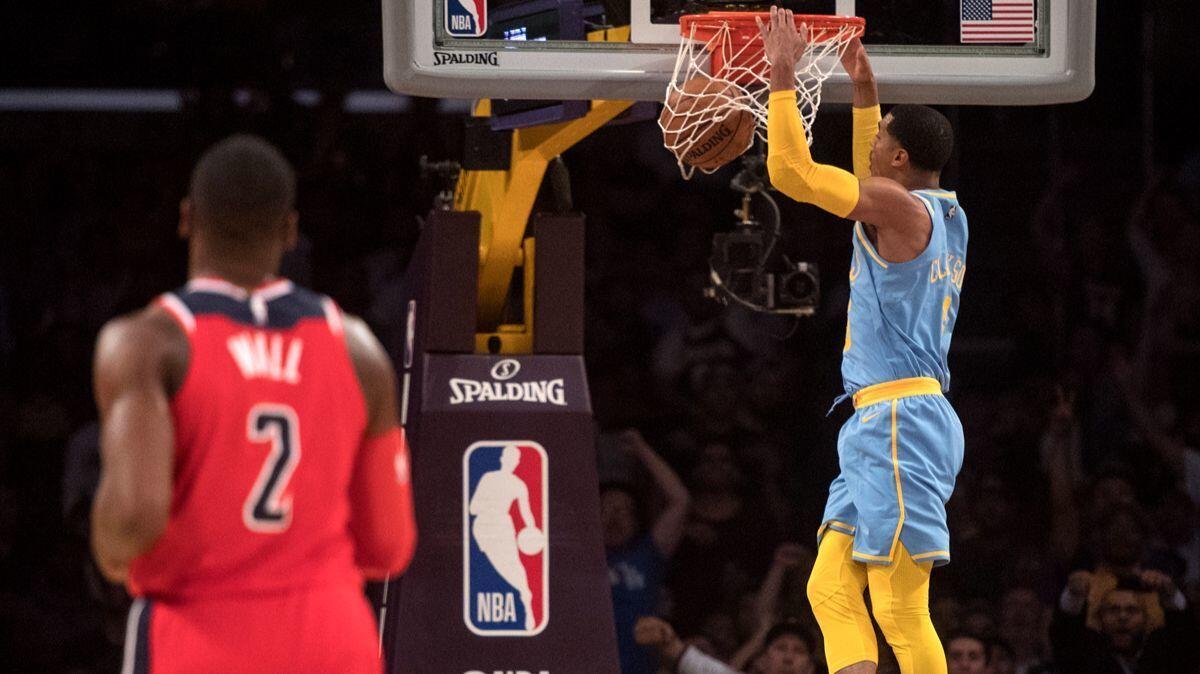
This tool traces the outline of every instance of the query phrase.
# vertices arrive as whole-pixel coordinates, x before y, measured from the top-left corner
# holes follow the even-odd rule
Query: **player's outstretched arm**
[[[807,26],[795,27],[793,12],[773,7],[767,23],[759,22],[766,57],[770,65],[770,94],[768,106],[768,170],[773,186],[795,200],[810,203],[841,217],[847,217],[857,202],[859,187],[854,175],[836,167],[816,163],[810,153],[804,128],[797,106],[794,76],[797,62],[805,52],[809,37]]]
[[[94,392],[100,416],[101,475],[92,511],[92,549],[103,576],[114,582],[125,582],[131,561],[152,547],[166,528],[171,503],[174,439],[169,397],[187,369],[188,338],[162,309],[150,308],[136,315],[114,319],[103,328],[97,342],[94,366]]]
[[[383,578],[401,573],[411,559],[417,537],[411,490],[410,460],[406,439],[399,421],[394,370],[388,356],[364,322],[348,315],[344,321],[347,346],[366,401],[368,418],[366,431],[357,457],[351,484],[351,532],[355,541],[357,563],[367,578]]]
[[[837,216],[862,221],[883,229],[894,229],[927,236],[930,226],[929,216],[923,205],[900,184],[890,179],[871,177],[861,181],[848,172],[836,167],[815,162],[810,153],[802,121],[797,107],[793,76],[796,62],[803,53],[808,39],[807,28],[795,28],[793,12],[772,7],[769,23],[760,23],[766,55],[771,65],[770,77],[771,89],[768,107],[768,170],[773,186],[795,200],[813,204]]]
[[[860,39],[856,37],[848,43],[841,56],[841,62],[853,85],[853,96],[852,107],[853,124],[852,143],[854,176],[861,180],[870,177],[870,155],[882,118],[876,82],[867,52]]]

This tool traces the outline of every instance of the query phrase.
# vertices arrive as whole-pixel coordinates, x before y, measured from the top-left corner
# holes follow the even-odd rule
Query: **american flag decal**
[[[961,0],[960,39],[962,43],[1007,44],[1035,42],[1036,33],[1035,0]]]

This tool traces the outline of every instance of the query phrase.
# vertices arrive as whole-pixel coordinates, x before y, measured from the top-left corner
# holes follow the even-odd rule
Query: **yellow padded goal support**
[[[532,351],[532,311],[533,285],[532,264],[524,270],[525,290],[524,325],[500,324],[515,268],[526,266],[526,251],[523,243],[526,227],[548,163],[629,108],[634,101],[593,100],[586,116],[568,121],[517,129],[512,134],[511,163],[507,170],[462,170],[455,193],[454,208],[461,211],[478,211],[481,215],[476,350],[487,354],[490,337],[499,337],[502,353],[528,353]],[[589,33],[589,40],[628,41],[628,26]],[[490,100],[484,99],[475,104],[473,114],[482,118],[491,114]]]

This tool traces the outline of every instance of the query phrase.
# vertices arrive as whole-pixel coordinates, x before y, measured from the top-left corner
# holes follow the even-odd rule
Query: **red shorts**
[[[137,598],[129,615],[122,674],[241,672],[268,673],[381,673],[383,664],[378,653],[376,624],[364,595],[355,588],[327,588],[251,598],[193,599],[183,601]]]

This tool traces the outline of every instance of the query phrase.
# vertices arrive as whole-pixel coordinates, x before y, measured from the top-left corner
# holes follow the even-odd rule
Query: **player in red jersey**
[[[126,672],[380,672],[374,621],[362,591],[362,578],[395,575],[408,564],[415,542],[407,449],[398,420],[393,371],[388,357],[362,321],[342,314],[333,301],[277,277],[282,255],[296,243],[295,176],[277,149],[255,136],[234,136],[213,146],[198,162],[181,208],[180,233],[189,239],[189,283],[138,313],[112,320],[100,334],[95,357],[95,392],[101,418],[102,473],[93,511],[93,551],[107,578],[126,584],[134,598],[125,648]]]

